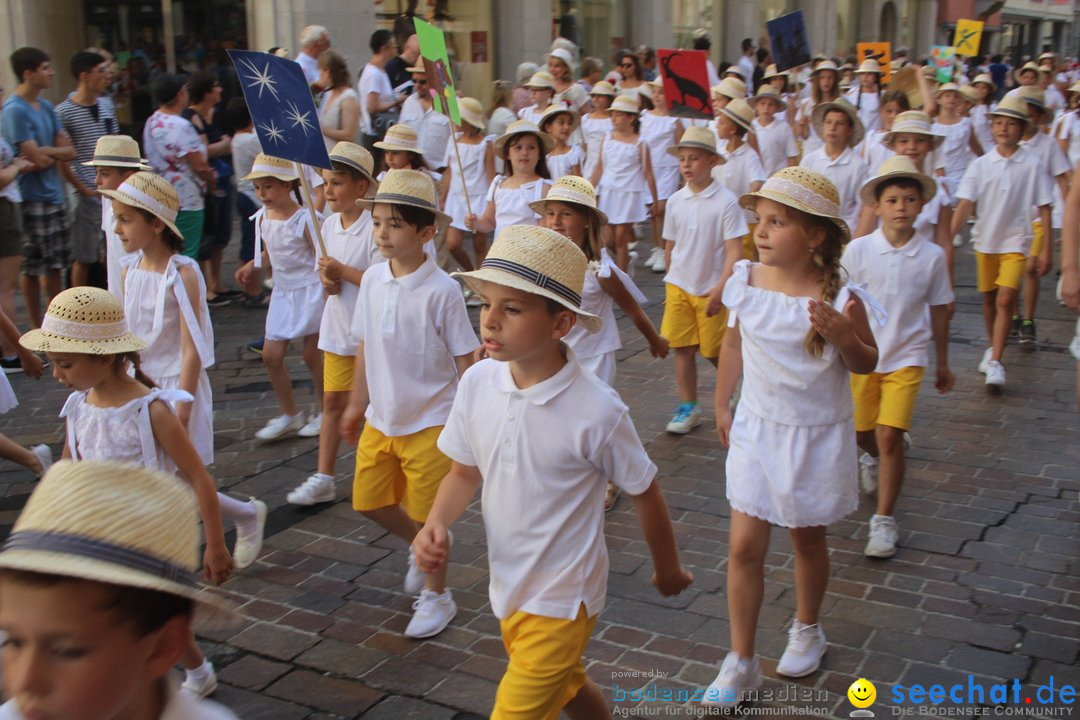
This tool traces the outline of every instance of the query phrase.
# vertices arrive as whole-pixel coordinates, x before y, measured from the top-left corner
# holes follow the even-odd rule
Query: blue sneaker
[[[674,434],[686,434],[702,423],[703,419],[703,414],[697,404],[685,403],[678,407],[672,419],[666,426],[666,432]]]
[[[264,337],[245,345],[248,351],[261,356],[263,351],[263,347],[265,339]]]

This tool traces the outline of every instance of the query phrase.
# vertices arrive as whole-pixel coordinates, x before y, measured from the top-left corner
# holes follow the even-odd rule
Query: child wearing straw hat
[[[944,161],[946,176],[950,184],[950,188],[954,194],[970,162],[987,151],[979,143],[971,118],[963,116],[961,110],[963,98],[957,85],[951,82],[943,85],[934,92],[939,109],[933,128],[935,133],[945,137],[941,150]]]
[[[1051,181],[1035,155],[1019,145],[1023,134],[1030,120],[1026,103],[1019,97],[1010,94],[989,114],[997,146],[970,164],[956,193],[958,201],[950,232],[956,236],[974,212],[978,211],[972,234],[975,243],[978,288],[983,297],[983,309],[990,346],[983,355],[978,369],[986,375],[986,388],[992,394],[1002,394],[1006,381],[1005,369],[1001,362],[1011,326],[1011,316],[1019,293],[1027,257],[1033,241],[1033,222],[1038,218],[1046,228],[1051,226],[1050,207],[1053,199]],[[1052,243],[1046,242],[1037,261],[1037,270],[1043,275],[1052,268]]]
[[[863,138],[864,130],[855,108],[845,100],[841,99],[836,101],[819,105],[814,109],[813,122],[816,132],[824,141],[823,147],[803,157],[799,165],[826,176],[840,194],[841,215],[849,226],[856,225],[859,214],[859,191],[869,171],[866,165],[855,150]]]
[[[465,233],[469,231],[465,223],[470,207],[478,207],[484,204],[484,195],[495,175],[495,155],[493,137],[485,134],[485,122],[480,101],[463,96],[458,102],[462,121],[457,136],[457,151],[461,164],[459,169],[456,158],[450,158],[446,172],[449,178],[443,203],[444,210],[452,219],[446,233],[447,250],[462,268],[468,270],[473,268],[473,261],[463,247]],[[487,250],[487,236],[483,233],[473,232],[472,237],[473,249],[477,262],[482,262]],[[454,152],[453,148],[448,148],[448,155]],[[466,204],[466,190],[469,200]]]
[[[748,98],[747,103],[756,110],[756,117],[752,125],[763,166],[768,176],[785,167],[797,165],[799,153],[795,138],[790,126],[775,117],[776,113],[788,107],[774,86],[764,85],[759,90],[757,95]]]
[[[491,607],[499,623],[509,662],[496,694],[491,718],[556,718],[563,709],[571,717],[598,718],[611,716],[602,693],[585,672],[582,656],[606,599],[608,561],[603,530],[602,499],[608,479],[632,496],[654,561],[654,584],[665,597],[682,592],[694,578],[680,563],[670,520],[653,464],[645,452],[626,408],[614,390],[582,366],[564,339],[579,323],[592,332],[600,329],[601,319],[580,307],[588,260],[572,241],[551,229],[514,225],[498,235],[482,268],[460,276],[484,299],[480,320],[487,357],[466,372],[438,445],[453,461],[425,525],[413,543],[419,563],[427,571],[445,568],[448,561],[449,527],[462,515],[482,482],[481,508],[487,536]]]
[[[320,279],[327,296],[319,329],[318,349],[323,351],[323,420],[320,431],[316,472],[287,494],[287,502],[296,505],[307,506],[336,500],[334,472],[341,439],[339,425],[351,391],[355,368],[356,341],[350,330],[362,277],[371,265],[384,260],[374,244],[371,216],[357,205],[357,200],[374,195],[373,158],[367,150],[351,142],[341,141],[330,152],[331,169],[325,171],[327,203],[333,212],[323,221],[322,231],[327,254],[320,254],[318,262]]]
[[[231,606],[201,589],[197,577],[199,540],[194,503],[182,482],[161,472],[117,462],[62,462],[53,467],[31,495],[0,552],[0,625],[5,637],[2,653],[6,702],[0,709],[0,718],[143,718],[159,720],[236,720],[236,716],[222,706],[181,691],[171,671],[186,650],[194,622],[224,623],[232,614]]]
[[[352,392],[340,423],[347,442],[358,443],[353,490],[353,508],[410,544],[427,517],[442,479],[450,469],[450,461],[435,444],[448,417],[460,376],[470,365],[478,343],[467,314],[460,286],[436,265],[434,257],[424,252],[424,243],[451,220],[437,208],[434,186],[425,174],[409,170],[391,170],[373,198],[356,201],[360,207],[371,211],[375,241],[387,262],[371,266],[362,280],[351,330],[358,343]],[[418,569],[411,551],[404,586],[405,592],[418,595],[405,635],[414,638],[432,637],[443,631],[458,611],[446,582],[446,568],[425,574]]]
[[[987,113],[992,107],[997,88],[990,73],[982,73],[975,76],[971,85],[976,92],[976,97],[969,115],[972,121],[972,126],[981,147],[987,150],[993,146],[994,142]]]
[[[538,216],[529,208],[529,203],[542,198],[550,185],[550,175],[546,162],[546,155],[554,146],[554,139],[530,121],[518,120],[511,124],[503,135],[496,139],[494,145],[495,151],[503,160],[504,173],[495,177],[488,188],[481,212],[474,206],[472,215],[466,216],[466,226],[470,231],[497,234],[504,227],[515,224],[537,224]]]
[[[551,136],[554,141],[553,147],[545,158],[551,178],[556,179],[565,175],[579,175],[586,155],[579,144],[571,144],[571,139],[578,125],[578,112],[571,107],[563,104],[552,104],[545,110],[538,125],[540,130]]]
[[[171,403],[192,402],[192,396],[182,389],[159,389],[141,371],[138,352],[146,348],[146,343],[129,331],[121,303],[107,291],[91,287],[76,287],[60,293],[49,306],[41,328],[27,333],[19,341],[25,348],[48,355],[57,381],[73,390],[60,414],[66,421],[66,439],[63,458],[81,461],[113,460],[178,474],[190,485],[196,498],[205,532],[204,575],[217,585],[229,577],[235,565],[224,543],[221,494],[217,493],[212,479],[184,427],[171,408]],[[184,685],[202,697],[213,692],[217,684],[213,666],[191,638],[182,660],[188,674]],[[261,548],[261,525],[238,527],[235,557],[251,564]],[[133,365],[136,376],[128,375]]]
[[[877,364],[877,351],[867,318],[868,308],[883,322],[881,309],[861,287],[844,282],[839,258],[850,231],[841,216],[838,192],[827,178],[804,167],[792,167],[777,172],[756,192],[741,196],[740,205],[755,210],[759,218],[755,238],[762,262],[739,261],[724,289],[723,302],[734,318],[724,337],[717,379],[716,414],[721,444],[729,447],[726,464],[726,490],[731,509],[727,587],[732,647],[703,698],[704,705],[735,708],[745,692],[761,685],[761,669],[754,652],[765,560],[772,525],[787,528],[794,551],[797,592],[796,613],[776,673],[788,677],[804,677],[817,671],[828,645],[818,619],[828,580],[827,526],[854,511],[858,504],[856,448],[848,373],[869,374]],[[740,376],[743,382],[737,415],[733,415],[730,404]]]
[[[534,73],[524,86],[528,91],[532,105],[524,108],[518,112],[518,119],[538,124],[545,110],[552,102],[556,91],[554,78],[546,71],[541,70]]]
[[[383,151],[384,166],[376,178],[379,182],[384,177],[387,170],[408,168],[423,171],[429,174],[436,183],[440,180],[441,174],[431,170],[424,151],[420,145],[416,130],[407,124],[399,123],[388,128],[384,139],[374,144],[375,148]]]
[[[744,216],[731,192],[712,178],[712,168],[724,159],[716,152],[713,133],[705,128],[690,128],[680,142],[667,150],[678,158],[685,185],[671,197],[663,233],[666,244],[668,273],[665,277],[665,304],[661,332],[675,351],[675,373],[679,404],[665,429],[672,434],[687,434],[704,420],[697,402],[696,357],[698,353],[715,366],[726,323],[726,312],[719,298],[733,266],[741,256],[743,237],[748,234]]]
[[[897,115],[910,110],[910,102],[905,92],[897,90],[889,90],[881,94],[879,119],[880,127],[875,130],[867,130],[857,152],[866,165],[869,171],[874,172],[889,158],[894,154],[892,150],[884,144],[883,139],[890,131]]]
[[[644,85],[652,91],[653,108],[641,112],[641,136],[650,151],[658,201],[652,209],[651,225],[655,246],[644,264],[655,272],[662,273],[667,271],[662,232],[667,199],[680,187],[681,177],[677,159],[666,152],[667,148],[680,141],[685,129],[682,120],[668,113],[662,78],[658,77]]]
[[[762,85],[767,84],[773,87],[778,93],[785,107],[774,114],[775,119],[790,125],[793,115],[789,115],[789,109],[792,107],[789,101],[790,88],[789,87],[789,77],[787,72],[780,72],[775,64],[771,64],[767,66],[761,79]]]
[[[863,553],[869,557],[889,558],[895,553],[900,529],[893,515],[904,477],[905,432],[911,429],[916,399],[929,359],[929,349],[932,342],[936,361],[934,386],[941,395],[952,390],[955,379],[948,366],[949,322],[954,295],[943,248],[919,236],[915,226],[924,206],[937,192],[936,180],[918,171],[910,157],[894,154],[861,189],[864,206],[871,207],[880,219],[880,228],[847,244],[841,261],[852,282],[860,283],[880,301],[890,321],[875,333],[879,359],[873,374],[850,376],[855,409],[854,422],[858,445],[864,451],[860,458],[860,479],[864,492],[877,493],[875,514],[869,519],[869,537]]]
[[[858,82],[858,86],[850,89],[845,97],[857,110],[860,120],[867,132],[880,129],[881,94],[882,94],[881,80],[884,74],[877,60],[869,58],[862,61],[854,73],[855,78]]]
[[[294,163],[261,153],[255,159],[251,172],[243,179],[251,181],[264,206],[255,215],[255,257],[236,271],[236,281],[244,286],[263,264],[273,265],[274,283],[265,323],[262,358],[282,414],[272,419],[254,435],[258,440],[271,441],[296,434],[305,437],[317,437],[321,430],[321,413],[307,420],[296,404],[290,377],[284,361],[290,340],[302,340],[303,358],[311,375],[317,406],[322,404],[322,356],[317,347],[324,297],[316,266],[315,234],[314,227],[317,217],[311,210],[301,207],[297,201],[298,178]]]
[[[591,177],[597,161],[602,140],[611,130],[611,116],[610,107],[616,95],[614,86],[605,81],[600,81],[593,86],[590,95],[593,110],[581,119],[581,130],[586,151],[586,158],[582,170],[583,177],[587,178]]]
[[[95,168],[95,186],[99,191],[116,189],[135,172],[152,170],[140,156],[138,144],[132,137],[124,135],[105,135],[97,140],[93,158],[82,165]],[[121,277],[121,258],[126,254],[115,228],[111,203],[103,202],[101,206],[101,227],[105,234],[106,246],[107,288],[115,295],[123,301],[123,285]]]
[[[839,71],[837,65],[831,60],[826,59],[816,64],[810,76],[809,95],[801,101],[795,119],[798,137],[802,142],[802,153],[804,157],[822,147],[823,142],[812,122],[815,107],[823,103],[834,102],[840,98],[839,81]]]
[[[768,177],[762,165],[759,154],[744,140],[754,133],[753,126],[754,112],[745,100],[736,99],[720,110],[716,122],[716,131],[719,141],[717,149],[722,161],[711,170],[713,178],[727,188],[736,198],[746,193],[756,191]],[[756,218],[752,211],[743,210],[749,231],[743,238],[743,258],[757,259],[756,248],[753,241],[754,226]]]
[[[566,337],[566,342],[577,354],[579,362],[612,387],[615,380],[615,353],[622,345],[614,313],[616,303],[631,320],[648,343],[651,354],[655,357],[666,358],[669,348],[668,341],[660,335],[640,306],[648,300],[629,276],[617,267],[606,248],[600,247],[600,235],[607,218],[597,207],[595,190],[587,180],[573,176],[565,176],[556,181],[545,199],[530,204],[541,217],[541,225],[568,237],[584,253],[589,261],[582,294],[581,308],[603,319],[603,324],[598,332],[594,333],[576,325]],[[619,492],[618,486],[609,481],[604,503],[606,511],[613,508]]]

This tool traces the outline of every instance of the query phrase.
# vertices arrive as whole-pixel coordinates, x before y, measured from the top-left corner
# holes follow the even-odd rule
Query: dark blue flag
[[[229,49],[228,54],[234,63],[254,126],[264,153],[285,159],[329,170],[331,165],[322,134],[313,97],[302,70],[297,62],[262,52]]]

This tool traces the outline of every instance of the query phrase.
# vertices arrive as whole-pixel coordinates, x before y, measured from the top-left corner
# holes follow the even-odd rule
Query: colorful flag
[[[859,42],[857,45],[857,58],[860,63],[868,59],[876,60],[884,74],[881,79],[882,85],[889,83],[892,75],[891,70],[891,44],[888,42]]]
[[[931,62],[937,70],[937,78],[938,82],[943,83],[951,82],[953,78],[955,50],[952,46],[940,46],[936,45],[931,47]]]
[[[958,19],[956,27],[953,45],[956,54],[971,57],[978,55],[984,26],[984,22],[970,19]]]
[[[311,90],[300,66],[294,61],[257,51],[227,50],[237,71],[251,118],[264,153],[315,167],[330,169],[331,165],[321,130]]]
[[[802,11],[796,11],[766,22],[772,55],[779,71],[787,70],[811,62],[810,48]]]
[[[448,115],[456,125],[461,122],[454,82],[443,31],[416,17],[414,22],[429,86],[434,102],[435,108],[444,115]]]
[[[659,49],[657,52],[663,80],[664,95],[667,108],[672,115],[701,119],[713,118],[713,113],[709,89],[706,51]]]

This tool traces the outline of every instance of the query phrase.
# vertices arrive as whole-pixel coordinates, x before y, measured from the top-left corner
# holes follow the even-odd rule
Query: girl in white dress
[[[880,126],[880,115],[882,91],[881,80],[883,74],[877,61],[872,59],[868,59],[861,62],[859,67],[854,74],[858,85],[850,89],[846,94],[846,98],[857,110],[861,121],[866,131],[878,130]]]
[[[205,535],[204,578],[218,585],[229,577],[235,564],[225,545],[219,495],[183,425],[173,412],[170,403],[192,400],[191,395],[180,389],[165,390],[156,387],[140,370],[138,353],[148,345],[129,331],[121,302],[104,289],[81,286],[59,293],[50,303],[40,329],[30,331],[21,338],[20,344],[29,350],[46,353],[52,363],[54,376],[62,384],[73,389],[60,415],[66,420],[66,439],[62,458],[78,461],[115,460],[180,475],[194,490]],[[183,686],[202,697],[214,690],[217,684],[212,665],[201,652],[192,636],[181,660],[188,674]],[[238,535],[236,557],[249,552],[251,538]],[[128,374],[134,365],[135,377]]]
[[[951,197],[959,188],[960,182],[971,160],[982,154],[983,150],[976,136],[971,119],[961,114],[961,104],[963,100],[958,87],[953,83],[946,83],[935,92],[939,111],[932,130],[937,134],[945,137],[942,147],[946,174]]]
[[[996,91],[996,87],[990,74],[978,74],[971,83],[977,94],[977,99],[969,113],[976,136],[984,151],[989,151],[995,145],[989,120],[987,113],[993,108],[993,96]]]
[[[682,185],[678,159],[667,152],[668,148],[678,144],[682,137],[685,127],[679,118],[668,114],[662,81],[659,77],[645,85],[651,89],[653,108],[641,113],[641,137],[649,148],[657,192],[657,201],[652,210],[653,239],[657,244],[645,264],[655,272],[667,272],[662,233],[666,200]]]
[[[883,162],[894,154],[883,142],[884,137],[888,134],[896,117],[900,113],[910,110],[910,104],[906,94],[902,91],[892,90],[883,93],[881,97],[880,128],[875,130],[866,129],[863,141],[857,148],[857,152],[871,172],[876,172]],[[856,232],[853,236],[858,237],[860,233]]]
[[[546,71],[539,71],[534,73],[528,82],[524,86],[528,91],[530,100],[532,104],[518,112],[518,119],[532,122],[537,125],[545,109],[551,104],[556,91],[554,78]]]
[[[722,444],[729,447],[726,465],[726,492],[731,508],[727,588],[732,647],[704,698],[704,704],[735,708],[743,691],[760,686],[762,672],[754,651],[771,525],[788,528],[794,552],[798,601],[787,647],[777,666],[777,674],[800,678],[816,671],[827,646],[818,621],[829,575],[826,527],[856,509],[858,502],[857,453],[848,373],[870,374],[877,363],[877,348],[867,320],[867,308],[878,305],[860,288],[845,283],[840,264],[842,246],[851,236],[840,214],[838,191],[824,176],[802,167],[788,167],[771,176],[759,191],[741,196],[740,205],[757,213],[756,240],[762,262],[738,261],[722,295],[730,314],[719,361],[716,398],[717,425]],[[740,375],[743,387],[734,418],[730,403]]]
[[[646,205],[657,206],[657,192],[649,149],[641,139],[638,99],[620,94],[612,105],[612,132],[602,140],[598,162],[589,181],[598,188],[600,209],[608,217],[613,233],[617,265],[626,272],[630,264],[629,245],[634,239],[633,224],[647,220],[651,209]],[[644,189],[648,188],[648,202]]]
[[[548,133],[554,139],[554,146],[545,158],[550,177],[554,180],[565,175],[580,175],[585,156],[580,144],[574,143],[573,138],[578,125],[578,112],[567,105],[555,104],[546,109],[538,125],[541,131]]]
[[[318,437],[321,431],[321,412],[308,420],[297,408],[288,371],[283,360],[291,340],[302,340],[304,362],[310,371],[317,407],[321,408],[323,380],[322,356],[318,349],[318,336],[325,296],[317,273],[314,222],[320,221],[309,210],[300,206],[293,195],[299,180],[293,163],[260,152],[253,163],[252,172],[244,179],[250,179],[264,207],[255,214],[255,257],[236,271],[236,281],[244,285],[263,263],[271,263],[274,273],[274,282],[265,325],[265,339],[262,356],[282,414],[272,419],[254,437],[267,442],[297,433],[303,437]]]
[[[615,303],[631,319],[648,343],[652,357],[665,358],[669,350],[668,341],[661,336],[640,305],[648,300],[628,275],[616,266],[607,250],[600,247],[600,231],[608,218],[598,210],[595,190],[587,180],[576,176],[564,176],[555,182],[545,199],[531,203],[531,207],[541,216],[541,225],[557,232],[572,240],[583,252],[589,260],[581,302],[582,309],[603,318],[603,324],[599,332],[591,333],[582,326],[575,326],[565,339],[582,365],[613,387],[615,379],[615,352],[622,346],[614,312]],[[619,493],[617,486],[609,482],[605,498],[605,510],[611,510]]]
[[[495,151],[503,159],[504,173],[494,177],[487,191],[483,213],[477,214],[475,205],[473,214],[466,216],[466,226],[470,231],[486,233],[494,232],[496,238],[503,228],[518,224],[537,225],[540,217],[530,208],[529,203],[543,198],[550,186],[550,176],[546,163],[546,155],[554,146],[553,137],[539,130],[537,124],[524,120],[520,120],[511,124],[503,135],[495,141]]]
[[[839,85],[839,71],[837,65],[829,59],[819,63],[811,74],[810,85],[810,96],[804,99],[800,104],[795,118],[798,138],[802,140],[801,153],[803,157],[821,148],[824,143],[813,127],[812,119],[814,110],[819,104],[836,101],[840,96]]]
[[[465,223],[470,207],[475,208],[484,203],[484,195],[495,173],[495,155],[492,136],[484,136],[485,125],[480,102],[472,98],[459,98],[459,108],[462,121],[457,138],[457,152],[460,156],[461,168],[459,172],[456,156],[450,156],[445,175],[449,176],[446,195],[443,202],[444,210],[452,219],[446,233],[446,248],[464,271],[474,270],[473,261],[463,247],[464,236],[467,231]],[[477,267],[487,254],[487,236],[482,233],[472,233],[473,248]],[[447,152],[454,153],[452,145]],[[468,194],[468,204],[465,197],[466,189]]]
[[[605,81],[600,81],[593,86],[590,96],[592,101],[593,111],[583,117],[581,123],[581,129],[585,144],[586,156],[582,171],[583,177],[589,178],[594,170],[602,140],[612,130],[610,108],[616,94],[613,86]]]

